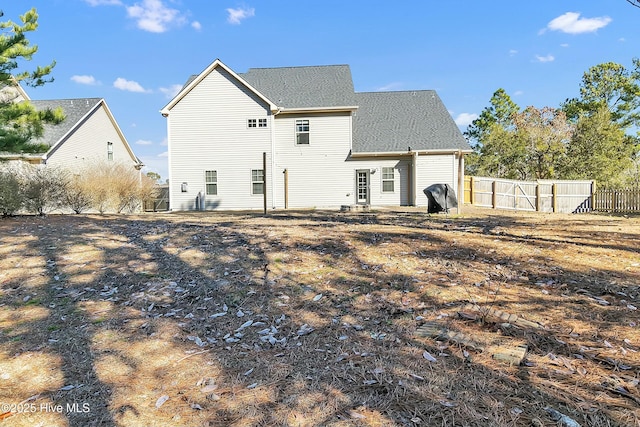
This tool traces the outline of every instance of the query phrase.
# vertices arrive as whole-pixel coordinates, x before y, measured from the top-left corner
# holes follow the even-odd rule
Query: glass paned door
[[[369,204],[369,170],[357,170],[357,204]]]

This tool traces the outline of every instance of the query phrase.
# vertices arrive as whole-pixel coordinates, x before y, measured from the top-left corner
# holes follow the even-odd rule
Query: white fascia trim
[[[359,106],[333,106],[329,107],[313,107],[291,108],[280,108],[275,111],[274,115],[286,113],[314,113],[318,112],[322,113],[329,112],[351,112],[357,110]]]
[[[350,157],[390,157],[405,156],[409,156],[413,154],[425,155],[442,154],[449,154],[470,153],[474,151],[470,149],[469,150],[449,149],[435,149],[433,150],[418,150],[395,152],[352,152]]]

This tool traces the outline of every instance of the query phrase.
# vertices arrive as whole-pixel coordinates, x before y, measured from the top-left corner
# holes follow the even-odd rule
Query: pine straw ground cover
[[[462,215],[428,215],[418,210],[359,213],[319,212],[272,212],[267,218],[255,213],[152,214],[135,216],[75,216],[19,217],[0,220],[0,426],[551,426],[561,423],[588,426],[640,426],[640,219],[599,215],[528,214],[467,208]],[[493,358],[487,347],[527,345],[528,351],[522,364],[511,366]],[[543,325],[531,329],[463,309],[469,302]],[[451,339],[418,336],[416,329],[432,322],[449,330]]]

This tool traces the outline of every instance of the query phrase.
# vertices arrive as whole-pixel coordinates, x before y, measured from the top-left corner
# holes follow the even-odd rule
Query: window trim
[[[218,187],[217,170],[205,170],[205,195],[217,196],[218,194]],[[209,173],[213,173],[214,174],[213,178],[215,178],[213,180],[209,181]],[[210,193],[209,190],[209,186],[213,186],[215,189],[215,191]]]
[[[310,119],[295,119],[295,146],[306,146],[310,145]],[[300,142],[300,135],[306,135],[306,142]]]
[[[248,129],[259,129],[257,128],[263,129],[268,128],[268,119],[266,118],[248,118],[246,123]]]
[[[251,195],[259,196],[263,196],[265,193],[265,187],[266,183],[265,180],[264,169],[251,169]],[[255,190],[255,185],[257,184],[261,184],[262,186],[262,192],[256,193]],[[260,181],[254,180],[254,177],[260,177],[263,179]],[[255,175],[260,174],[262,176],[257,176]],[[257,174],[254,174],[254,172],[257,172]]]
[[[393,167],[381,167],[381,179],[382,183],[381,188],[381,192],[386,193],[394,193],[395,191],[395,168]],[[391,183],[392,190],[385,189],[385,184],[387,183]],[[387,171],[387,177],[385,177],[385,168]],[[391,178],[389,178],[389,169],[391,174]]]

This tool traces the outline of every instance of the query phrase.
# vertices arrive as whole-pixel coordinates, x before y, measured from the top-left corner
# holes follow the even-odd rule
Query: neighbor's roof
[[[31,142],[38,144],[45,144],[51,148],[46,154],[48,157],[64,140],[65,136],[82,125],[83,121],[94,111],[102,105],[105,109],[115,128],[131,157],[135,162],[142,165],[142,162],[134,153],[103,98],[78,98],[74,99],[40,100],[31,100],[32,105],[38,110],[52,109],[62,108],[65,118],[60,124],[44,124],[44,130],[42,138],[35,139]]]
[[[281,108],[317,108],[355,106],[353,82],[349,65],[328,65],[326,66],[312,66],[269,68],[251,68],[245,73],[238,75],[276,105]]]
[[[419,91],[373,92],[355,93],[358,110],[354,113],[353,124],[353,137],[352,152],[359,153],[402,152],[424,150],[470,150],[469,145],[435,91],[431,90]]]
[[[65,120],[58,124],[45,124],[42,137],[32,142],[39,144],[45,144],[51,147],[57,143],[70,131],[77,126],[82,119],[101,102],[102,98],[81,98],[79,99],[43,100],[30,100],[31,104],[39,111],[61,107],[65,116]]]

